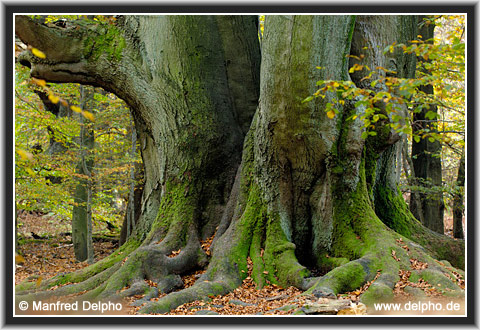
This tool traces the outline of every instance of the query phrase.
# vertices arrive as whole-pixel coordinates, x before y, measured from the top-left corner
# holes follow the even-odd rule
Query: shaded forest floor
[[[243,282],[242,286],[227,295],[211,297],[208,301],[196,301],[182,305],[169,313],[169,315],[260,315],[317,314],[370,314],[362,304],[358,304],[359,297],[373,282],[366,283],[363,287],[355,291],[339,295],[335,297],[320,297],[312,295],[306,295],[300,290],[294,287],[282,288],[276,285],[269,285],[259,290],[249,275]],[[15,279],[16,284],[26,280],[40,282],[57,274],[71,272],[88,266],[87,262],[76,262],[70,234],[71,229],[68,222],[61,223],[51,215],[20,213],[18,220],[20,224],[19,233],[22,237],[19,251],[25,260],[22,264],[16,266]],[[427,264],[413,261],[410,270],[400,270],[400,279],[393,290],[396,302],[418,301],[420,296],[425,300],[443,303],[451,302],[452,298],[445,297],[439,288],[433,286],[421,279],[417,283],[408,282],[409,272],[414,269],[427,268]],[[103,259],[115,250],[118,246],[118,241],[108,235],[116,232],[109,232],[104,223],[94,226],[94,235],[103,234],[106,238],[98,238],[94,241],[95,261]],[[135,315],[142,305],[137,302],[137,306],[131,306],[134,302],[144,296],[139,295],[124,299],[123,313]],[[182,277],[184,288],[193,285],[203,271],[199,270]],[[460,274],[453,281],[464,290],[465,282]],[[446,231],[447,235],[451,233],[451,222],[446,221]],[[211,240],[206,240],[204,248],[208,250]],[[455,299],[463,308],[463,299]],[[146,280],[148,285],[155,286],[152,282]],[[157,300],[161,298],[162,294],[152,300]],[[252,263],[249,259],[249,270]]]

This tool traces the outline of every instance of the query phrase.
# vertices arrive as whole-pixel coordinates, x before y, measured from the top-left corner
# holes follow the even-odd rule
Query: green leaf
[[[314,97],[313,96],[309,96],[303,100],[302,103],[311,102],[309,101],[313,100]]]
[[[432,120],[436,118],[437,116],[436,112],[432,111],[428,111],[425,115],[426,118],[430,120]]]

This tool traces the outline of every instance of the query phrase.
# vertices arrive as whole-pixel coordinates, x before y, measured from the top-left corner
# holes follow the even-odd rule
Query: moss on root
[[[318,290],[336,294],[357,289],[374,278],[379,270],[381,274],[361,297],[361,301],[367,304],[393,298],[392,290],[399,277],[399,269],[409,269],[411,256],[432,265],[432,269],[412,273],[412,280],[423,278],[453,292],[462,291],[455,289],[456,285],[442,271],[453,276],[453,270],[446,271],[450,265],[440,266],[420,247],[400,234],[412,233],[411,227],[400,228],[398,233],[387,227],[376,215],[370,197],[366,173],[367,161],[362,161],[359,167],[359,180],[353,189],[348,189],[338,181],[330,187],[333,198],[333,239],[329,256],[317,256],[319,265],[332,270],[320,278],[308,278],[310,272],[299,263],[295,253],[296,247],[287,237],[281,225],[279,211],[263,198],[262,189],[254,180],[251,158],[242,169],[239,203],[236,207],[239,215],[216,243],[211,261],[205,274],[191,287],[171,293],[155,302],[148,302],[139,313],[165,313],[185,303],[227,293],[238,287],[248,274],[247,257],[253,261],[252,277],[259,288],[271,282],[285,287],[292,285],[302,289],[309,288],[307,294]],[[167,278],[173,273],[163,274],[158,267],[164,267],[163,262],[153,265],[149,260],[158,253],[162,254],[164,250],[150,254],[155,242],[176,241],[177,246],[183,247],[188,239],[187,227],[195,220],[196,194],[194,185],[170,181],[166,187],[167,192],[162,200],[158,215],[147,238],[142,245],[135,239],[130,240],[108,259],[79,272],[57,278],[49,283],[49,287],[60,283],[85,281],[77,285],[60,288],[58,292],[73,293],[80,289],[91,290],[81,298],[106,298],[122,296],[118,291],[128,285],[138,285],[122,295],[148,289],[142,281],[146,274],[156,272]],[[400,223],[402,217],[409,214],[398,201],[399,210],[405,211],[392,221]],[[31,288],[31,284],[22,283],[18,288],[27,291]],[[409,246],[409,251],[400,245],[399,241]],[[146,271],[145,267],[151,267],[150,272]],[[128,260],[120,264],[127,256]],[[176,233],[170,237],[169,232]],[[389,196],[394,200],[396,195]]]
[[[364,267],[360,262],[355,260],[334,269],[325,275],[310,288],[306,293],[311,293],[315,290],[322,290],[322,288],[326,288],[336,294],[353,290],[361,286],[367,279],[367,272]]]
[[[375,194],[375,211],[385,224],[394,231],[426,248],[432,256],[438,259],[446,259],[456,267],[464,269],[465,255],[464,241],[451,239],[446,236],[434,232],[423,226],[410,212],[400,192],[401,191],[393,191],[387,187],[377,186]]]

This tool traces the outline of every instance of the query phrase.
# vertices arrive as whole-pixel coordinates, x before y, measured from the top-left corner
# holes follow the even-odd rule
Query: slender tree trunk
[[[91,224],[91,208],[92,180],[92,173],[94,162],[92,150],[94,146],[94,133],[92,125],[89,121],[80,115],[81,127],[79,142],[80,150],[80,159],[75,172],[78,176],[78,183],[75,190],[74,201],[74,205],[72,213],[72,239],[74,247],[75,256],[78,261],[83,261],[88,260],[91,241],[91,230],[89,231]],[[91,101],[93,98],[93,89],[89,87],[85,87],[81,86],[81,97],[80,104],[82,109],[86,110],[90,109]]]
[[[416,185],[420,187],[421,191],[417,194],[412,194],[412,201],[410,205],[411,210],[415,217],[423,222],[425,226],[432,230],[442,234],[444,233],[444,207],[442,185],[442,167],[440,154],[442,147],[439,141],[430,142],[428,138],[423,138],[418,142],[412,140],[412,158]],[[430,119],[425,115],[430,111],[437,114],[437,106],[431,104],[420,112],[413,114],[413,124],[412,126],[413,134],[424,135],[427,128],[430,132],[437,132],[437,119]],[[425,41],[430,42],[434,35],[434,24],[425,24],[424,16],[419,16],[419,33]],[[419,89],[427,94],[433,95],[433,85],[423,85]],[[421,210],[416,207],[420,202],[422,206]],[[421,201],[416,201],[417,195]],[[418,61],[425,61],[422,57]]]
[[[465,152],[463,150],[462,154],[458,169],[458,171],[456,183],[456,187],[453,200],[453,234],[455,238],[464,238],[463,222],[464,208],[464,195],[465,173]]]
[[[140,218],[140,214],[142,202],[143,184],[143,171],[139,167],[138,163],[135,167],[135,186],[133,192],[133,202],[129,200],[128,204],[133,203],[132,205],[127,205],[127,208],[120,233],[119,244],[120,246],[124,244],[130,236],[128,235],[127,230],[128,226],[127,221],[128,221],[127,216],[130,216],[130,235],[132,234],[134,229],[138,224]],[[133,217],[129,210],[134,207]]]
[[[83,165],[85,172],[88,177],[87,196],[87,207],[86,211],[87,217],[86,222],[87,220],[87,260],[88,264],[94,264],[94,252],[92,232],[93,232],[92,211],[92,204],[93,182],[93,178],[92,171],[88,170],[84,159]]]

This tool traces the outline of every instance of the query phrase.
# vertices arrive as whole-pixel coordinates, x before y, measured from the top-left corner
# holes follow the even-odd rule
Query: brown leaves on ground
[[[417,282],[413,282],[409,281],[410,276],[412,271],[403,270],[399,271],[400,280],[395,284],[393,292],[397,296],[411,296],[403,290],[408,286],[420,289],[425,293],[425,295],[430,297],[435,296],[437,297],[442,296],[442,293],[439,291],[429,283],[422,278],[420,278]]]
[[[294,303],[302,307],[307,297],[299,295],[303,292],[295,287],[282,288],[273,284],[266,286],[259,290],[257,290],[252,278],[249,275],[243,282],[241,286],[232,292],[222,296],[212,296],[210,301],[196,301],[181,305],[167,315],[188,315],[194,314],[201,309],[213,311],[223,315],[249,315],[261,313],[265,315],[283,315],[290,314],[293,310],[287,311],[276,309]]]
[[[167,256],[170,258],[171,258],[175,257],[179,255],[181,251],[181,249],[177,249],[179,250],[173,251]]]
[[[417,259],[410,258],[411,267],[412,269],[417,270],[422,270],[428,268],[428,263],[426,263],[422,262]]]
[[[31,231],[43,237],[48,237],[48,239],[26,241],[26,243],[18,246],[19,257],[15,259],[22,262],[17,262],[15,274],[15,284],[18,284],[27,279],[30,281],[39,281],[38,278],[46,279],[61,273],[73,272],[88,266],[87,262],[77,262],[75,258],[73,247],[69,236],[60,236],[60,233],[71,229],[53,216],[40,213],[19,212],[18,222],[22,224],[19,229],[19,233],[26,237],[30,237]],[[94,242],[95,261],[100,260],[112,253],[116,249],[116,244],[109,242]]]
[[[211,254],[210,248],[212,243],[215,236],[215,234],[205,240],[200,241],[201,247],[209,257]]]
[[[456,270],[451,267],[446,266],[443,262],[437,261],[436,261],[438,264],[444,267],[450,271],[451,271],[455,278],[453,279],[450,275],[446,274],[451,280],[455,283],[463,290],[465,289],[465,282],[462,275],[456,271]]]
[[[24,259],[24,263],[16,266],[15,277],[15,283],[18,284],[28,278],[33,281],[39,276],[47,278],[57,275],[61,273],[72,272],[88,266],[87,262],[80,262],[76,261],[73,248],[73,244],[63,238],[54,238],[42,243],[34,242],[28,242],[18,247]],[[95,259],[97,261],[104,258],[114,251],[115,245],[111,242],[94,243]]]
[[[56,236],[63,232],[71,232],[71,221],[65,220],[61,220],[51,215],[33,211],[31,212],[19,210],[17,218],[18,224],[18,233],[23,236],[29,238],[32,232],[43,237],[44,236]]]
[[[401,260],[396,256],[396,252],[397,251],[393,250],[391,252],[392,257],[398,262]]]
[[[462,275],[455,271],[452,271],[455,277],[455,281],[454,282],[458,284],[463,291],[465,288],[465,282]]]
[[[400,239],[396,239],[397,244],[403,249],[408,252],[410,251],[408,250],[410,250],[408,246],[404,243],[402,238],[398,238]]]
[[[365,283],[362,287],[358,289],[353,291],[338,295],[338,298],[348,298],[352,301],[354,302],[359,301],[359,296],[366,292],[369,287],[376,281],[381,274],[381,270],[377,270],[377,273],[374,279]]]
[[[184,284],[184,288],[187,288],[193,285],[200,276],[204,273],[205,273],[205,270],[198,270],[190,274],[182,276],[182,280]]]
[[[301,307],[304,303],[307,297],[301,295],[302,291],[293,287],[283,288],[277,285],[273,284],[266,286],[259,290],[251,277],[251,273],[253,264],[249,257],[247,260],[248,275],[243,282],[241,286],[237,288],[232,292],[222,296],[212,296],[209,301],[201,301],[199,300],[184,304],[166,314],[173,315],[191,315],[200,310],[208,310],[216,312],[223,315],[249,315],[261,313],[268,315],[279,315],[292,313],[293,311],[278,310],[278,308],[294,303]],[[183,278],[185,286],[190,285],[191,276],[197,277],[204,271],[198,271],[193,274]],[[213,239],[212,236],[210,243]]]

